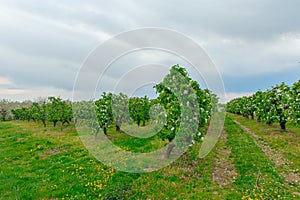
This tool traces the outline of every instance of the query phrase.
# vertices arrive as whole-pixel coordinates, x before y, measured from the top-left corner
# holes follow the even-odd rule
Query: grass
[[[278,174],[274,165],[254,143],[253,139],[228,118],[225,125],[228,136],[226,141],[221,139],[216,146],[205,158],[201,159],[198,156],[201,143],[197,142],[174,163],[160,170],[143,174],[120,172],[104,165],[89,154],[79,138],[74,126],[65,126],[63,133],[57,128],[52,128],[51,124],[45,129],[39,123],[15,121],[0,122],[0,199],[107,199],[213,199],[248,199],[262,196],[266,199],[275,198],[273,199],[293,198],[291,187],[283,185],[283,180]],[[124,149],[134,152],[150,152],[167,144],[156,136],[144,139],[138,139],[123,133],[117,133],[113,127],[108,129],[108,134],[111,141]],[[236,169],[237,175],[232,183],[225,185],[219,185],[213,179],[214,166],[219,149],[231,147],[230,161]],[[219,159],[229,159],[224,157]]]
[[[270,126],[263,123],[260,123],[255,120],[248,119],[237,115],[229,114],[230,117],[238,121],[242,124],[249,128],[259,136],[262,141],[267,143],[270,147],[274,149],[284,156],[290,163],[289,166],[294,172],[300,176],[300,161],[299,157],[300,153],[300,127],[292,124],[287,124],[287,131],[281,131],[279,124],[274,124]]]
[[[187,152],[179,159],[171,165],[158,171],[152,172],[148,174],[141,174],[140,177],[133,182],[131,190],[126,196],[126,198],[139,199],[144,199],[148,198],[153,199],[159,198],[164,199],[170,199],[174,198],[185,199],[211,199],[212,197],[213,184],[212,181],[212,174],[211,176],[213,161],[212,163],[214,151],[205,159],[199,159],[196,154],[197,150],[199,151],[200,144],[197,144]]]
[[[226,123],[226,131],[228,134],[228,143],[232,148],[232,155],[234,158],[234,163],[237,169],[239,175],[235,181],[235,183],[238,187],[238,190],[244,194],[238,198],[247,199],[253,199],[257,198],[262,199],[293,199],[291,188],[287,188],[284,183],[284,181],[276,171],[275,166],[255,143],[253,139],[247,134],[236,124],[229,118],[227,118]]]
[[[93,199],[99,197],[101,190],[109,180],[115,171],[102,165],[91,157],[82,145],[74,129],[66,130],[62,133],[55,130],[44,131],[40,126],[33,123],[15,122],[6,122],[1,124],[1,129],[0,160],[1,164],[0,177],[1,182],[0,187],[1,198],[20,199],[37,199],[41,197],[46,198],[64,197],[69,199],[76,198],[86,198]]]

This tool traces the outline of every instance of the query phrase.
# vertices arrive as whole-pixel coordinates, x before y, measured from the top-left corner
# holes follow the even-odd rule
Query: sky
[[[39,97],[55,95],[67,99],[72,99],[73,87],[81,67],[93,50],[111,38],[121,33],[128,31],[146,27],[152,27],[173,30],[190,37],[201,46],[215,65],[223,80],[226,93],[225,102],[235,97],[251,94],[260,89],[265,90],[282,82],[290,84],[300,79],[300,0],[246,0],[242,1],[236,0],[218,1],[214,0],[164,1],[152,0],[86,1],[66,0],[62,1],[12,0],[8,1],[0,0],[0,98],[20,101]],[[124,57],[123,61],[114,63],[109,82],[116,84],[122,74],[117,75],[121,67],[130,66],[153,61],[165,65],[182,63],[161,52],[143,52]],[[145,92],[149,85],[139,92]]]

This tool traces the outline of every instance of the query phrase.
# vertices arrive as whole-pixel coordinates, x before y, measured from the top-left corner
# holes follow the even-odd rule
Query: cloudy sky
[[[146,27],[152,27],[165,28],[177,31],[195,40],[206,52],[215,64],[222,75],[228,99],[238,96],[250,94],[260,89],[264,90],[283,81],[290,84],[300,79],[300,0],[248,0],[242,1],[236,0],[218,1],[214,0],[166,1],[143,1],[139,0],[97,1],[54,0],[50,1],[18,0],[0,1],[0,98],[7,98],[13,100],[33,99],[42,96],[57,95],[71,100],[73,87],[77,72],[91,51],[107,40],[125,31]],[[128,57],[121,64],[128,63]],[[162,59],[165,55],[160,55]]]

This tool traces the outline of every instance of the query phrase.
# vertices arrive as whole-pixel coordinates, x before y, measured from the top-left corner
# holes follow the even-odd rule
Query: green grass
[[[91,156],[81,142],[74,126],[65,126],[64,131],[60,132],[59,128],[52,128],[51,124],[45,129],[39,123],[14,121],[6,122],[0,122],[0,199],[121,199],[213,199],[239,199],[248,195],[268,195],[265,199],[272,196],[276,199],[280,197],[292,198],[291,191],[287,186],[282,186],[283,181],[272,164],[260,149],[256,146],[251,138],[229,119],[226,120],[226,130],[228,134],[227,142],[220,140],[217,145],[205,158],[201,159],[198,156],[201,143],[196,143],[174,163],[167,167],[150,173],[137,174],[117,171],[104,165]],[[150,152],[167,144],[156,136],[145,139],[138,139],[123,133],[117,133],[112,126],[108,131],[109,138],[115,144],[127,150],[135,152]],[[214,181],[212,176],[216,156],[219,148],[232,147],[232,152],[230,156],[238,174],[233,183],[226,185],[219,185]],[[259,188],[255,188],[258,181]]]
[[[153,151],[158,149],[166,145],[168,141],[163,141],[157,136],[156,135],[148,138],[139,138],[131,136],[123,132],[118,133],[111,128],[108,137],[114,144],[124,149],[125,150],[135,152],[140,152],[144,153]]]
[[[212,195],[213,188],[211,171],[212,173],[213,156],[214,152],[204,159],[199,159],[196,152],[199,151],[200,144],[197,144],[187,152],[179,159],[171,165],[165,168],[158,171],[153,172],[146,174],[141,174],[140,177],[133,182],[131,191],[126,195],[127,198],[138,199],[144,199],[148,198],[153,199],[159,198],[164,199],[170,198],[169,199],[175,198],[184,199],[211,199]]]
[[[300,152],[300,127],[287,123],[287,131],[283,132],[280,129],[280,125],[276,124],[269,126],[264,123],[260,123],[255,120],[248,119],[237,115],[229,114],[230,117],[238,121],[247,127],[252,131],[259,136],[262,141],[266,142],[269,146],[277,151],[282,154],[285,158],[291,162],[289,166],[296,173],[300,176],[300,158],[299,160]]]
[[[239,189],[244,191],[242,192],[244,193],[243,197],[254,198],[262,196],[264,200],[265,199],[291,199],[296,197],[293,193],[299,191],[299,186],[289,185],[291,184],[285,184],[283,177],[280,176],[278,170],[275,166],[256,144],[249,134],[245,133],[242,129],[229,118],[227,118],[225,128],[229,134],[229,141],[228,145],[232,146],[232,156],[234,157],[235,165],[240,175],[236,180],[235,184],[237,184]]]
[[[102,192],[97,188],[101,183],[104,187],[109,180],[114,172],[91,157],[82,145],[74,129],[65,130],[63,133],[55,130],[44,131],[40,126],[33,123],[15,122],[6,122],[1,124],[0,164],[0,190],[1,198],[20,199],[30,199],[63,197],[76,198],[88,198],[93,199],[99,196]],[[94,183],[91,185],[87,184]]]
[[[235,184],[238,185],[239,190],[244,193],[242,198],[248,199],[252,198],[253,199],[257,198],[264,199],[292,199],[293,197],[292,193],[294,189],[284,184],[284,180],[277,172],[274,164],[269,159],[255,143],[253,139],[228,117],[226,120],[226,130],[229,134],[228,138],[229,144],[232,148],[232,155],[234,158],[234,163],[236,167],[239,174],[238,178],[236,179]]]

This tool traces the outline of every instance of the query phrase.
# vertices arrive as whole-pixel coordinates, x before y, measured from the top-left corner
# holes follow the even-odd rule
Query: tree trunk
[[[56,127],[57,123],[57,121],[54,121],[53,124],[54,127]]]
[[[42,120],[42,122],[44,126],[45,129],[46,127],[46,121],[44,120]]]
[[[142,126],[145,126],[145,121],[144,119]]]
[[[116,124],[116,131],[119,132],[121,131],[121,125]]]
[[[105,127],[103,127],[104,134],[107,135],[107,128]]]
[[[61,122],[60,130],[62,133],[63,127],[64,122]]]
[[[140,120],[137,121],[138,126],[140,126]]]
[[[282,131],[286,131],[286,121],[282,121],[281,123],[280,121],[280,126]]]
[[[172,151],[175,146],[172,142],[172,140],[169,140],[169,142],[166,153],[166,158],[169,158]]]
[[[98,134],[101,127],[99,125],[96,130],[96,132],[95,136],[97,137]]]
[[[6,120],[7,112],[6,110],[2,109],[1,112],[2,116],[2,120],[5,121]]]
[[[251,113],[251,119],[254,120],[254,113]]]
[[[257,118],[257,122],[261,122],[261,119],[259,115]]]

